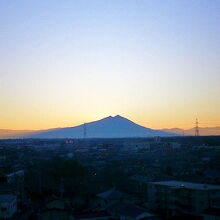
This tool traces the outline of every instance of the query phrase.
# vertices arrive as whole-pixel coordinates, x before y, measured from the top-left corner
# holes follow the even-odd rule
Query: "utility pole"
[[[63,186],[63,178],[61,176],[60,183],[60,198],[63,198],[64,189]]]
[[[199,136],[199,128],[198,123],[199,125],[198,120],[196,117],[195,128],[195,136]]]
[[[86,123],[84,123],[83,128],[83,139],[86,139],[87,134]]]

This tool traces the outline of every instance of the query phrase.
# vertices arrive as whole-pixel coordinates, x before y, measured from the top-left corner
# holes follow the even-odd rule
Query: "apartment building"
[[[188,214],[198,216],[203,216],[204,211],[212,207],[216,200],[220,199],[220,186],[214,185],[193,183],[189,182],[175,181],[162,181],[158,182],[148,182],[148,202],[149,208],[155,210],[165,216],[173,216],[183,214]]]

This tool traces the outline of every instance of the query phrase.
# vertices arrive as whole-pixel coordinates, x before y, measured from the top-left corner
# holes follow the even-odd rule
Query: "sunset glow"
[[[0,129],[45,129],[59,127],[69,127],[96,120],[112,115],[121,115],[143,126],[155,129],[177,127],[185,129],[194,127],[195,118],[199,118],[200,127],[220,126],[220,15],[220,1],[215,0],[211,1],[198,0],[190,1],[171,0],[167,1],[111,0],[112,1],[92,0],[84,1],[80,0],[68,1],[49,0],[43,1],[22,1],[1,0],[0,5],[0,26],[1,30],[0,47]]]

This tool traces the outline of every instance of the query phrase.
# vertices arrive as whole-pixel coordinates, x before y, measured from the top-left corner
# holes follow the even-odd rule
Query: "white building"
[[[6,219],[12,217],[17,210],[17,199],[15,195],[9,194],[2,194],[4,195],[0,195],[0,218],[2,219]]]

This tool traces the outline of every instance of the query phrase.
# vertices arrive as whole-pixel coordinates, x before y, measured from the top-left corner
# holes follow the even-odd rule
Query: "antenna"
[[[87,132],[86,127],[86,123],[84,123],[83,130],[83,138],[86,139]]]
[[[199,125],[198,120],[196,117],[196,119],[195,126],[196,124],[195,129],[195,136],[199,136],[199,130],[198,123]]]

